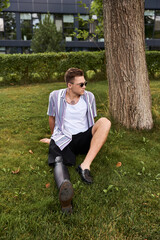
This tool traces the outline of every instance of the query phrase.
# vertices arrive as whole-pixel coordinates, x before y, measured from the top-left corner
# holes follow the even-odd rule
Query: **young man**
[[[52,134],[49,149],[48,164],[54,166],[54,176],[59,192],[59,198],[63,212],[72,212],[72,206],[71,202],[73,197],[73,188],[71,183],[67,166],[71,165],[75,165],[76,159],[76,155],[81,154],[86,154],[83,162],[76,169],[83,181],[89,184],[93,182],[90,172],[90,165],[105,142],[107,138],[111,125],[110,121],[106,118],[101,118],[94,124],[94,119],[96,116],[96,104],[94,95],[90,92],[85,90],[87,83],[85,80],[83,70],[75,68],[69,68],[65,74],[65,80],[68,88],[54,91],[50,93],[48,110],[49,120],[49,124]]]

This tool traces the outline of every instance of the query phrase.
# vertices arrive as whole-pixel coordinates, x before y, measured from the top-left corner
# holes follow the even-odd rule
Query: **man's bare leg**
[[[92,134],[93,136],[91,141],[90,148],[84,160],[80,166],[81,166],[82,170],[87,169],[91,170],[90,169],[90,166],[92,162],[101,148],[105,142],[109,133],[109,131],[111,126],[111,122],[106,118],[100,118],[94,125],[92,129]]]
[[[87,169],[91,170],[90,169],[90,166],[92,162],[101,148],[105,142],[109,133],[110,128],[111,126],[111,122],[106,118],[100,118],[94,125],[92,129],[92,134],[93,136],[91,142],[90,148],[84,160],[81,164],[81,166],[82,170]],[[39,140],[44,143],[50,143],[50,139],[49,138],[46,138]]]

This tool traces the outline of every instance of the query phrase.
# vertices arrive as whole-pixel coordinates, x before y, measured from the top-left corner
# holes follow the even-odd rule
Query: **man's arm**
[[[51,116],[49,116],[49,125],[51,132],[52,135],[54,130],[55,124],[55,117]]]
[[[55,124],[55,117],[51,116],[49,116],[49,125],[51,132],[52,135],[54,130]],[[48,138],[44,138],[39,141],[41,142],[50,144],[50,140],[52,140]]]

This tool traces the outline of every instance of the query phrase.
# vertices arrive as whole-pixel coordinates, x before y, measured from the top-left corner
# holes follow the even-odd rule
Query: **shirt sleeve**
[[[93,94],[92,106],[91,104],[93,116],[95,118],[97,116],[96,103],[94,95]]]
[[[47,115],[51,116],[55,116],[55,108],[54,97],[53,93],[54,92],[50,93],[49,98],[49,103],[48,108]]]

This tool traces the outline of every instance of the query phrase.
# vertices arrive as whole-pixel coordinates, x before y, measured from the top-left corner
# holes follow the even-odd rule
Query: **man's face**
[[[84,76],[78,76],[74,78],[73,84],[69,83],[68,86],[73,93],[79,95],[83,95],[86,87],[84,83],[86,82]]]

